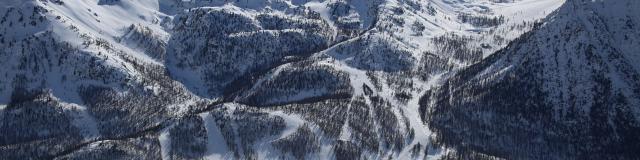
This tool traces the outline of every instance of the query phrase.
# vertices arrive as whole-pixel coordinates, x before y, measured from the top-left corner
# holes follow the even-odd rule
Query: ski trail
[[[169,128],[172,128],[170,127],[167,128],[162,130],[158,138],[160,144],[161,152],[161,156],[162,160],[169,160],[171,159],[169,153],[170,155],[171,145],[171,141],[169,133]]]
[[[213,117],[212,117],[210,113],[205,112],[198,115],[202,118],[206,129],[207,135],[207,150],[205,158],[211,160],[228,159],[229,154],[230,152],[226,144],[226,141]]]
[[[412,98],[408,102],[406,107],[400,108],[404,110],[405,117],[409,118],[410,127],[414,130],[415,136],[412,142],[399,153],[398,159],[411,159],[411,149],[416,145],[421,145],[425,146],[424,149],[430,149],[426,146],[431,143],[429,137],[432,132],[428,128],[423,122],[420,115],[420,105],[419,103],[420,99],[424,93],[434,86],[439,82],[443,74],[440,74],[432,75],[429,81],[425,83],[417,79],[414,79],[414,84],[418,84],[417,88],[414,92]],[[423,151],[419,153],[424,153]],[[423,156],[428,156],[427,154]]]

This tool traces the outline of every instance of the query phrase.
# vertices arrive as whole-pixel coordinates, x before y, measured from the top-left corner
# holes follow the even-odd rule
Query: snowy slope
[[[640,99],[638,78],[640,74],[637,65],[633,62],[637,56],[638,32],[635,28],[640,18],[634,8],[640,7],[638,1],[599,1],[575,0],[566,3],[531,32],[513,42],[507,47],[477,64],[461,70],[448,78],[443,85],[429,92],[423,97],[424,119],[439,135],[438,143],[457,146],[463,154],[486,154],[519,159],[550,159],[597,158],[632,159],[638,156],[633,150],[638,148],[638,138],[634,135],[640,129],[638,108]]]
[[[0,137],[0,157],[46,159],[91,159],[97,157],[120,159],[319,159],[436,159],[455,152],[457,148],[438,146],[432,139],[439,136],[422,119],[421,96],[440,86],[455,72],[491,57],[513,40],[534,28],[533,22],[545,17],[563,4],[565,0],[519,0],[510,2],[490,0],[220,0],[7,0],[0,3],[0,77],[0,120],[0,129],[7,133]],[[618,45],[618,49],[637,50],[637,45],[619,34],[613,34],[614,40],[629,42]],[[631,83],[621,77],[616,83]],[[15,135],[16,130],[26,134]],[[629,94],[630,90],[620,89]]]

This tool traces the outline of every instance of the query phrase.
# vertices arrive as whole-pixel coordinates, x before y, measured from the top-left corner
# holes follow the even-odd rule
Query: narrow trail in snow
[[[97,139],[78,144],[74,146],[60,152],[51,155],[47,157],[42,157],[40,158],[49,159],[55,159],[67,155],[84,147],[97,142],[113,140],[122,140],[140,137],[150,134],[158,133],[159,132],[163,130],[166,126],[166,124],[162,123],[158,124],[160,125],[153,126],[145,129],[138,132],[133,133],[120,136],[110,137],[101,137]]]

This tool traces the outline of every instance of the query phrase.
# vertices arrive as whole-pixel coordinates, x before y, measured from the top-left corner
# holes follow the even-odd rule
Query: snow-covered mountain
[[[537,24],[533,31],[514,41],[508,46],[476,64],[451,74],[442,85],[428,92],[422,99],[423,117],[431,129],[439,135],[436,141],[472,155],[492,155],[517,159],[634,159],[638,157],[640,125],[640,67],[637,63],[640,32],[636,27],[640,22],[639,1],[628,0],[610,1],[572,0],[567,2],[542,23]]]
[[[0,157],[8,159],[444,159],[452,158],[572,159],[615,154],[620,158],[634,158],[637,107],[639,103],[637,72],[638,33],[634,28],[638,18],[638,3],[631,0],[609,1],[555,0],[5,0],[0,2],[0,103]]]

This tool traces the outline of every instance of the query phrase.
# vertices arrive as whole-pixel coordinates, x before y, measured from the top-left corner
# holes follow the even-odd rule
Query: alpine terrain
[[[636,0],[0,0],[0,159],[347,159],[640,159],[640,104],[640,1]]]

